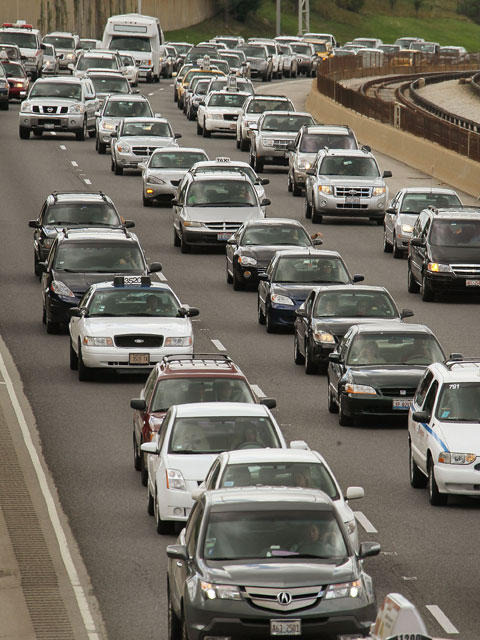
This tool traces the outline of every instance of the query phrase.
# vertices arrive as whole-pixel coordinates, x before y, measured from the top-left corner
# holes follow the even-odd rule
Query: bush
[[[357,13],[359,13],[363,7],[365,0],[336,0],[337,6],[343,9]]]
[[[458,13],[466,16],[471,19],[476,23],[480,23],[480,3],[476,0],[461,0],[458,2],[457,11]]]

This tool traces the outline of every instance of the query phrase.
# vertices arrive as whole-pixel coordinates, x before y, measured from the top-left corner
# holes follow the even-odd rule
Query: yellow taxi
[[[178,85],[177,90],[177,100],[179,109],[183,108],[183,97],[186,90],[187,90],[190,83],[195,77],[202,76],[206,77],[211,76],[226,76],[223,72],[213,66],[211,67],[207,64],[196,67],[194,67],[187,71],[182,80]]]

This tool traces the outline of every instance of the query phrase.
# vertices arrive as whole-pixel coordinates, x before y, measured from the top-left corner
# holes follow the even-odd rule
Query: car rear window
[[[186,404],[200,402],[244,402],[251,403],[255,401],[246,381],[242,379],[219,377],[188,378],[184,377],[177,377],[158,381],[151,404],[150,411],[155,412],[166,411],[171,406],[177,404]]]

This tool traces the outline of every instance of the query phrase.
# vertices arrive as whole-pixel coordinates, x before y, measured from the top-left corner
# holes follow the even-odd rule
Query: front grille
[[[164,338],[162,335],[142,334],[126,334],[124,335],[118,335],[114,336],[115,346],[125,348],[136,348],[140,349],[147,348],[157,348],[162,346]]]
[[[281,612],[289,612],[313,606],[323,597],[325,590],[323,586],[298,587],[288,588],[270,588],[245,586],[245,598],[255,607]],[[281,604],[282,595],[287,604]],[[284,597],[286,593],[288,597]]]
[[[57,126],[61,125],[61,120],[57,118],[47,118],[39,120],[39,124],[46,124],[59,125]]]
[[[242,223],[238,222],[227,222],[220,221],[216,222],[205,222],[204,225],[206,227],[211,231],[220,232],[227,232],[234,233],[238,230]]]
[[[156,148],[157,147],[148,147],[142,146],[144,147],[134,147],[133,146],[132,151],[134,155],[143,156],[150,156]]]
[[[224,114],[223,116],[224,120],[232,121],[236,121],[238,119],[238,115],[236,114]]]
[[[57,114],[57,111],[58,107],[54,105],[42,105],[42,113],[51,114]]]
[[[350,203],[337,203],[336,208],[341,209],[367,209],[369,204]]]
[[[405,397],[413,397],[416,391],[416,387],[386,387],[380,388],[380,392],[381,392],[383,396],[400,398]]]
[[[40,113],[40,109],[38,105],[33,105],[32,110],[32,112],[36,113]]]
[[[456,276],[468,278],[479,279],[480,277],[480,264],[452,264],[451,267]]]
[[[273,139],[273,144],[276,146],[286,146],[291,141],[288,139],[275,139],[274,141]]]
[[[340,186],[336,186],[335,189],[335,194],[337,197],[366,198],[371,197],[371,187],[358,187]]]

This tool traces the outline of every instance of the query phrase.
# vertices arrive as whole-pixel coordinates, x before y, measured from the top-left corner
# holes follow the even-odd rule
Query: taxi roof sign
[[[404,634],[408,634],[408,638],[412,637],[416,640],[421,640],[428,639],[426,627],[416,607],[402,595],[397,593],[391,593],[386,596],[378,612],[374,627],[371,636],[372,640],[392,640],[397,637],[403,638]]]
[[[215,162],[220,163],[230,163],[231,161],[232,160],[228,157],[216,157],[215,160]]]
[[[151,286],[151,278],[148,276],[130,276],[115,276],[113,281],[114,287],[122,287],[135,285],[138,286]]]

